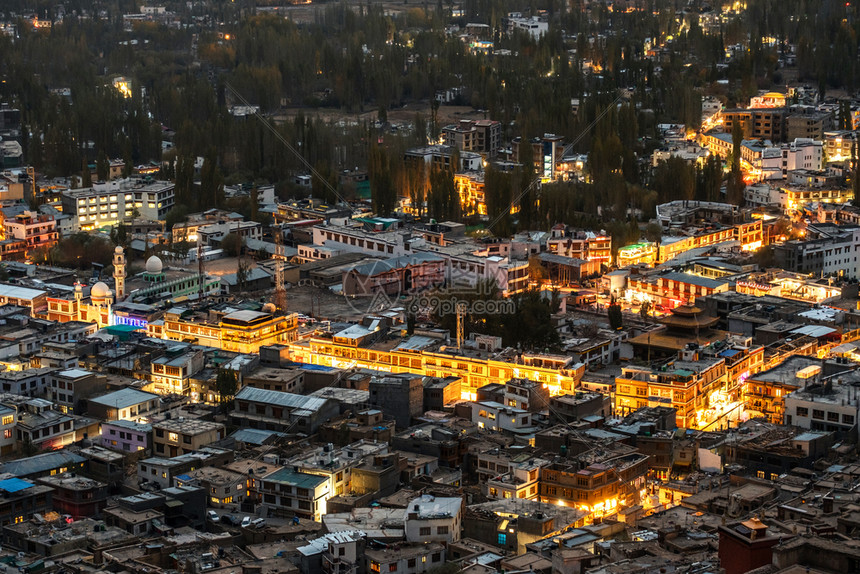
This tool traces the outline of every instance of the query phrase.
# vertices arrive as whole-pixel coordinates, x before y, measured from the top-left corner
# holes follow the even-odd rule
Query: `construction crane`
[[[283,232],[282,227],[277,227],[275,231],[275,242],[276,246],[275,259],[275,304],[278,310],[284,313],[287,311],[287,302],[284,277],[285,273],[284,265]]]
[[[466,310],[466,303],[462,302],[458,302],[456,308],[457,330],[457,348],[462,350],[464,342],[464,326]]]

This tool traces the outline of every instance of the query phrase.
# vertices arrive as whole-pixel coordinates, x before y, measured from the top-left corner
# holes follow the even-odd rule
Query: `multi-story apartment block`
[[[758,109],[745,109],[723,110],[724,132],[731,134],[735,123],[739,122],[746,138],[767,139],[774,141],[784,141],[786,109],[782,108],[762,108]]]
[[[165,312],[164,319],[147,323],[147,333],[149,337],[177,341],[193,340],[199,345],[243,353],[256,353],[261,346],[286,343],[295,340],[298,323],[298,314],[291,314],[286,316],[263,312],[247,310],[234,311],[225,315],[213,316],[198,314],[184,308],[172,308]]]
[[[328,336],[315,336],[289,345],[291,355],[294,361],[340,368],[352,368],[385,369],[393,373],[411,373],[443,378],[452,376],[461,378],[461,399],[475,401],[477,389],[489,383],[503,384],[513,378],[527,379],[546,385],[552,395],[572,391],[584,372],[584,364],[577,364],[570,356],[525,353],[516,358],[504,351],[498,352],[474,350],[464,355],[435,341],[406,339],[393,347],[387,341],[385,345],[375,345],[373,341],[364,341],[348,336],[348,329]]]
[[[196,419],[185,419],[180,417],[175,419],[170,419],[152,424],[154,453],[158,456],[175,457],[179,455],[192,453],[206,446],[223,439],[226,435],[224,424],[215,422]]]
[[[465,216],[473,215],[486,216],[487,212],[485,190],[484,171],[469,171],[455,174],[454,179],[455,187],[460,198],[461,210]]]
[[[309,434],[315,433],[326,420],[335,417],[339,414],[339,406],[334,400],[250,387],[246,386],[237,393],[235,399],[235,408],[231,414],[233,424],[243,427],[282,431],[288,429]]]
[[[791,420],[790,424],[797,424],[797,412],[787,412],[785,407],[787,396],[810,383],[814,384],[820,381],[822,368],[820,360],[809,356],[795,355],[772,367],[749,377],[743,382],[741,398],[747,411],[754,411],[773,423],[779,424]],[[803,413],[801,413],[801,425],[803,422]],[[791,415],[791,419],[786,416]]]
[[[541,469],[549,465],[551,461],[531,457],[522,453],[513,460],[506,460],[499,455],[486,455],[482,452],[478,457],[478,476],[486,476],[485,480],[481,480],[483,494],[490,499],[518,499],[539,500],[539,482]],[[493,462],[493,458],[497,461],[494,465],[495,473],[489,472],[489,467]],[[514,461],[522,458],[526,459],[518,462]]]
[[[836,375],[810,385],[806,385],[785,396],[784,423],[811,430],[837,432],[844,436],[852,432],[851,438],[857,438],[860,416],[860,398],[858,398],[858,377],[855,371]]]
[[[102,424],[101,438],[100,442],[103,447],[115,450],[127,452],[136,452],[149,449],[152,443],[152,426],[148,424],[136,422],[129,420],[115,420],[113,421],[107,421]]]
[[[678,428],[698,428],[701,423],[699,413],[710,406],[712,393],[725,390],[727,383],[726,367],[724,358],[702,359],[704,360],[683,361],[679,360],[658,369],[643,367],[623,367],[621,376],[616,378],[615,412],[622,415],[629,414],[643,407],[671,406],[676,409],[677,424]]]
[[[631,500],[638,501],[640,488],[645,485],[645,477],[648,471],[648,456],[637,453],[632,453],[592,464],[580,470],[576,464],[555,463],[541,470],[540,489],[541,501],[562,506],[570,506],[589,512],[594,519],[613,514],[623,504]]]
[[[107,226],[113,226],[123,221],[131,220],[137,217],[154,221],[163,220],[169,210],[174,206],[174,183],[163,181],[149,182],[139,179],[125,179],[96,184],[92,187],[65,191],[62,196],[63,213],[76,217],[77,223],[76,228],[82,230],[91,230]]]
[[[445,259],[446,264],[445,277],[448,282],[457,285],[475,285],[481,280],[494,280],[503,294],[507,296],[522,292],[528,287],[528,260],[497,256],[483,256],[475,254],[477,246],[470,243],[435,244],[427,241],[424,237],[415,237],[401,231],[377,232],[369,232],[357,225],[340,223],[313,227],[313,245],[319,247],[333,248],[345,252],[356,252],[379,256],[398,257],[415,253],[429,253]]]
[[[846,160],[852,158],[854,153],[860,154],[859,142],[855,131],[848,130],[825,131],[823,135],[824,143],[824,152],[826,156],[827,162],[837,162]]]
[[[324,477],[301,472],[296,472],[289,468],[282,468],[258,479],[258,486],[262,504],[271,516],[296,517],[312,520],[319,522],[322,516],[326,514],[326,502],[330,495],[329,481]]]
[[[151,363],[152,382],[147,385],[148,389],[162,395],[169,394],[189,395],[191,391],[191,377],[202,369],[204,365],[204,355],[201,350],[184,352],[168,350],[167,355],[154,359]]]
[[[671,272],[654,276],[636,278],[631,277],[627,280],[629,289],[647,296],[661,305],[670,308],[692,301],[699,297],[707,296],[716,293],[724,292],[729,290],[729,282],[722,280],[710,279],[686,273]]]
[[[441,542],[449,544],[460,539],[462,527],[463,500],[459,497],[438,497],[426,494],[409,502],[406,509],[404,519],[406,541],[420,543]]]
[[[560,256],[591,261],[595,261],[609,265],[611,261],[612,244],[610,236],[604,232],[576,231],[565,237],[564,227],[559,224],[558,229],[553,229],[553,237],[547,241],[547,251]]]
[[[857,253],[860,248],[860,225],[809,224],[805,240],[790,240],[774,246],[775,261],[779,267],[787,271],[802,273],[810,273],[816,276],[836,276],[848,279],[860,279],[860,264],[857,260]]]
[[[472,422],[476,423],[480,428],[490,430],[509,433],[514,435],[525,436],[532,435],[536,430],[532,423],[532,413],[526,410],[514,407],[509,407],[493,401],[480,401],[472,404]]]
[[[493,120],[462,120],[458,123],[442,127],[443,144],[455,147],[461,151],[468,151],[477,152],[491,158],[496,156],[501,146],[501,123]]]
[[[324,477],[328,480],[330,496],[339,496],[352,491],[351,480],[351,470],[362,462],[365,457],[370,457],[388,454],[388,444],[362,440],[342,448],[335,448],[331,443],[307,451],[290,459],[286,465],[294,470]]]
[[[12,218],[3,220],[4,236],[6,241],[13,241],[20,249],[13,252],[6,251],[3,255],[3,259],[15,259],[27,257],[36,249],[53,247],[58,241],[57,223],[53,215],[47,215],[26,211]]]

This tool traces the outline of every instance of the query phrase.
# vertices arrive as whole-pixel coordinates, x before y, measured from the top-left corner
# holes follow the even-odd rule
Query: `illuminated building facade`
[[[645,296],[658,304],[668,308],[674,308],[687,302],[702,297],[729,290],[729,283],[725,281],[710,279],[686,273],[672,272],[650,277],[629,277],[628,282],[628,289]]]
[[[101,328],[112,324],[112,308],[114,301],[113,293],[104,282],[97,282],[90,290],[89,298],[83,296],[83,287],[80,283],[76,283],[73,299],[69,299],[62,297],[47,297],[47,318],[52,321],[63,322],[77,321],[95,323]]]
[[[676,361],[658,369],[643,367],[623,367],[621,376],[616,378],[615,412],[621,415],[630,414],[641,408],[667,406],[676,409],[677,427],[682,428],[698,428],[701,424],[709,421],[700,420],[700,413],[709,408],[712,398],[717,399],[716,393],[726,390],[728,382],[725,361],[722,357],[702,360],[686,361]]]
[[[771,368],[749,377],[742,384],[742,400],[752,417],[756,415],[765,417],[768,421],[777,424],[782,424],[785,412],[785,400],[788,395],[810,383],[818,382],[821,372],[821,362],[814,358],[806,356],[791,356],[781,363]]]
[[[162,220],[174,205],[175,187],[173,183],[166,181],[150,181],[139,178],[134,178],[94,184],[91,188],[65,190],[62,194],[62,212],[77,219],[77,228],[84,231],[114,226],[123,221],[134,219],[136,211],[137,217],[154,221]]]
[[[429,344],[423,348],[411,345],[408,339],[394,347],[360,346],[358,340],[335,337],[329,339],[315,337],[289,344],[290,354],[294,361],[343,369],[364,368],[393,373],[410,373],[442,378],[453,376],[461,378],[461,398],[465,400],[476,400],[477,389],[489,383],[504,384],[514,378],[525,379],[546,385],[552,395],[573,392],[584,372],[584,364],[575,364],[570,357],[539,354],[523,354],[519,359],[499,354],[476,352],[469,353]]]
[[[166,311],[163,320],[152,322],[147,325],[147,333],[150,337],[169,340],[191,342],[200,345],[243,353],[258,353],[261,346],[289,343],[295,340],[298,323],[298,314],[284,316],[263,312],[244,310],[232,312],[216,320],[203,316],[197,316],[189,310],[182,308],[174,308]]]
[[[603,232],[598,233],[590,232],[575,232],[571,237],[554,237],[547,241],[547,251],[551,253],[565,257],[595,261],[609,265],[611,261],[611,237]]]
[[[658,254],[658,250],[656,244],[651,241],[646,243],[638,243],[619,248],[617,255],[617,265],[622,268],[630,265],[643,264],[653,266],[656,261]]]
[[[192,351],[179,353],[168,350],[167,355],[154,359],[151,363],[151,382],[144,387],[148,391],[163,395],[174,394],[189,396],[191,392],[191,377],[204,367],[204,355],[202,351]]]
[[[692,249],[711,246],[720,243],[731,241],[739,241],[742,251],[755,251],[763,245],[763,227],[761,219],[750,222],[742,223],[730,226],[706,230],[694,235],[675,237],[677,236],[664,237],[659,247],[659,252],[657,263],[664,263]]]
[[[487,211],[485,193],[484,172],[477,172],[472,172],[458,173],[454,175],[454,181],[455,187],[460,198],[462,214],[465,216],[476,214],[483,216],[487,216]]]
[[[541,470],[540,495],[542,501],[556,505],[574,507],[589,513],[591,519],[607,517],[615,514],[620,506],[639,503],[639,490],[644,487],[648,468],[648,456],[636,453],[590,465],[583,469],[578,469],[576,465],[555,463]]]

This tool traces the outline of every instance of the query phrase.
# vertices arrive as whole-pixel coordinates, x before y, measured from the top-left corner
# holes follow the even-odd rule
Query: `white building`
[[[858,429],[858,416],[860,416],[860,387],[855,386],[857,377],[852,375],[849,383],[837,374],[824,383],[811,384],[786,396],[785,403],[784,420],[785,424],[816,431],[831,431],[844,433],[853,432],[860,436]]]
[[[473,403],[472,416],[472,422],[478,424],[479,428],[497,431],[505,431],[516,434],[526,434],[533,433],[535,429],[532,425],[532,416],[529,411],[514,407],[510,407],[494,401],[482,401]]]
[[[459,497],[436,497],[432,495],[424,495],[409,502],[405,512],[404,523],[407,541],[424,543],[431,542],[440,542],[451,543],[460,540],[463,506],[463,500]]]
[[[136,217],[153,221],[163,220],[174,204],[175,195],[173,183],[166,181],[157,181],[151,182],[140,179],[129,178],[97,183],[90,188],[65,190],[62,195],[63,212],[75,217],[76,221],[73,226],[77,230],[89,230],[114,226],[123,221],[130,221]]]
[[[548,22],[540,20],[538,17],[533,16],[529,18],[525,18],[518,12],[510,12],[507,18],[508,33],[510,34],[517,30],[521,30],[527,32],[535,39],[537,39],[548,32]]]

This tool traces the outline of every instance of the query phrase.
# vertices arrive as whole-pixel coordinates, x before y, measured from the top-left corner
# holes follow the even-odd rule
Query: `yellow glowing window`
[[[3,416],[2,420],[2,424],[5,425],[12,424],[14,420],[14,416],[12,415],[6,415],[8,416]]]

